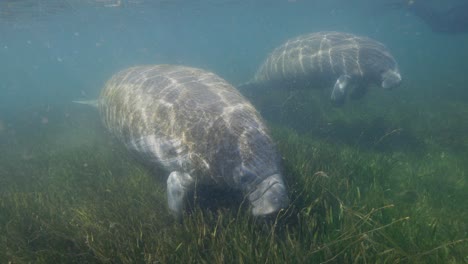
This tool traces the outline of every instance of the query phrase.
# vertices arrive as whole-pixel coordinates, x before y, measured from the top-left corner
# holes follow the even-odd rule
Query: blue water
[[[434,89],[438,92],[460,94],[464,89],[468,64],[468,34],[451,35],[434,33],[419,19],[404,9],[391,9],[374,1],[285,1],[128,1],[122,1],[120,6],[111,6],[119,1],[63,1],[61,5],[54,1],[37,1],[2,3],[0,27],[0,108],[3,113],[17,111],[34,105],[51,104],[86,97],[96,97],[105,81],[116,71],[132,65],[168,63],[195,66],[215,72],[233,84],[245,82],[251,77],[268,52],[289,38],[305,33],[323,30],[338,30],[369,36],[386,44],[399,63],[404,80],[404,88],[422,90],[426,96],[428,90]]]

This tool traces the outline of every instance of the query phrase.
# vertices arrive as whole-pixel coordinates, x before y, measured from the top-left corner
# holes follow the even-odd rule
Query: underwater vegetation
[[[247,206],[245,202],[231,203],[223,190],[214,193],[219,200],[197,189],[192,195],[182,221],[176,222],[166,208],[165,173],[150,170],[142,165],[105,131],[94,111],[68,104],[29,110],[11,117],[1,115],[0,144],[0,262],[5,263],[401,263],[468,263],[468,211],[467,166],[468,128],[466,103],[441,101],[439,105],[398,100],[393,96],[370,95],[368,99],[339,108],[333,108],[314,91],[293,93],[280,91],[251,98],[265,116],[283,159],[284,173],[291,200],[290,207],[267,219],[254,217],[240,207]]]

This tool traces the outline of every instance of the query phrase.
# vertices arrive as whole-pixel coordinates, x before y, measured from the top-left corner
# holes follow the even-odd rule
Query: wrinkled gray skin
[[[279,157],[262,119],[254,108],[239,92],[224,80],[212,73],[194,68],[170,65],[155,65],[129,68],[114,75],[107,83],[101,95],[98,106],[105,126],[130,149],[136,152],[140,157],[156,166],[162,166],[169,174],[167,181],[167,195],[169,209],[179,218],[183,210],[184,197],[196,184],[223,185],[242,191],[250,200],[253,215],[262,216],[276,212],[288,205],[288,199],[285,186],[281,175]]]
[[[289,40],[271,53],[257,72],[252,82],[269,86],[278,86],[291,88],[326,87],[333,87],[331,93],[331,100],[339,104],[343,103],[350,88],[354,86],[353,97],[363,96],[370,85],[376,84],[385,89],[390,89],[399,85],[401,81],[401,76],[396,62],[390,53],[384,45],[372,39],[341,32],[317,32],[319,33],[306,34]]]

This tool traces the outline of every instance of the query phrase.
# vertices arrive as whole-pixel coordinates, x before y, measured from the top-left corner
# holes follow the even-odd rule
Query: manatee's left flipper
[[[176,217],[180,217],[182,213],[184,199],[188,191],[193,187],[194,183],[194,179],[187,173],[177,171],[173,171],[169,176],[167,180],[167,192],[168,206],[171,211]]]
[[[334,86],[333,90],[331,94],[331,100],[336,103],[340,104],[344,102],[346,94],[346,89],[350,81],[351,77],[352,76],[346,75],[341,75],[337,80]]]

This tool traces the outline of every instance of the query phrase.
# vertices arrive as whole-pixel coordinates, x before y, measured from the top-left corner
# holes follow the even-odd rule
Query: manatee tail
[[[87,105],[97,108],[99,105],[99,101],[97,100],[74,100],[76,101],[71,101],[74,103]]]

